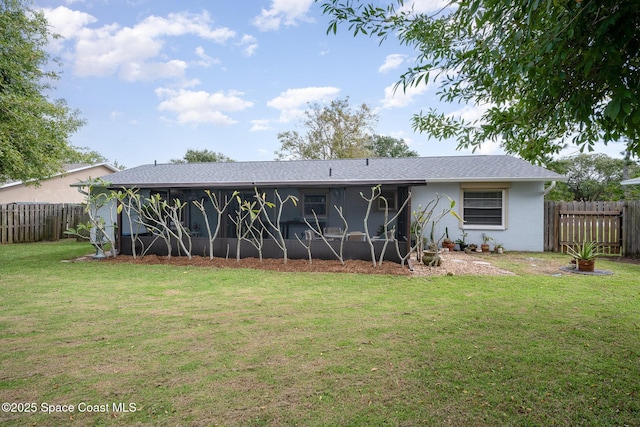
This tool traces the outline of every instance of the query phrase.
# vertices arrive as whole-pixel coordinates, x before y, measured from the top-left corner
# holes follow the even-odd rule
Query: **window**
[[[377,199],[377,204],[376,208],[380,211],[384,211],[387,206],[389,211],[397,211],[397,191],[387,191],[383,190],[380,195]],[[386,206],[384,200],[386,198]]]
[[[313,217],[314,211],[317,217],[327,217],[327,193],[309,193],[303,195],[303,215],[306,217]]]
[[[492,229],[502,229],[506,228],[505,213],[505,190],[493,190],[465,189],[463,192],[463,216],[465,228]]]

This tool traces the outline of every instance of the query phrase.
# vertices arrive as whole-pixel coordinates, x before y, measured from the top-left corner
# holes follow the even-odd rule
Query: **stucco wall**
[[[20,184],[0,189],[0,204],[4,204],[20,202],[25,203],[83,203],[85,196],[78,192],[77,188],[69,186],[72,184],[92,178],[98,177],[113,173],[114,172],[110,169],[102,165],[70,173],[44,181],[37,187]]]
[[[460,238],[463,232],[467,232],[466,242],[481,245],[483,232],[494,239],[492,243],[502,243],[507,250],[529,251],[542,252],[544,248],[543,234],[544,226],[544,184],[540,182],[513,182],[508,184],[506,213],[507,217],[505,230],[485,229],[465,229],[462,223],[453,216],[449,215],[441,220],[435,231],[437,238],[441,237],[445,232],[445,228],[448,227],[449,237],[454,241]],[[430,184],[426,187],[415,187],[412,191],[412,210],[416,211],[419,205],[426,206],[428,202],[436,197],[436,193],[448,195],[456,204],[455,211],[461,215],[461,185],[457,183],[444,183],[440,184]],[[449,199],[445,197],[441,201],[438,212],[449,203]],[[428,238],[429,229],[426,233]]]

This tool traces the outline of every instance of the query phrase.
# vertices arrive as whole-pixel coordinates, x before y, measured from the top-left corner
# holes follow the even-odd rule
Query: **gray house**
[[[387,207],[380,196],[373,202],[367,224],[370,236],[377,235],[387,216],[397,216],[392,225],[397,241],[410,242],[413,213],[428,205],[438,195],[445,195],[456,203],[455,210],[463,221],[450,214],[440,221],[434,233],[441,237],[446,231],[452,240],[459,239],[466,232],[466,242],[480,244],[486,235],[510,250],[543,251],[543,215],[545,183],[564,180],[563,176],[514,157],[505,155],[491,156],[474,155],[443,157],[352,159],[144,165],[115,173],[105,177],[111,189],[137,188],[144,197],[157,193],[165,200],[179,199],[188,202],[182,219],[195,241],[205,238],[203,214],[190,203],[206,199],[206,189],[222,200],[237,191],[244,201],[254,198],[256,189],[274,202],[276,189],[280,197],[295,196],[299,202],[284,204],[281,217],[281,231],[292,247],[301,246],[295,237],[308,238],[309,222],[322,230],[334,227],[343,228],[346,219],[349,231],[364,231],[364,220],[372,188],[379,185]],[[234,240],[236,229],[231,219],[237,207],[233,202],[222,219],[219,238]],[[125,240],[132,232],[120,214],[117,229],[123,252],[127,252]],[[207,211],[209,221],[217,221],[212,205]],[[302,250],[300,257],[307,256]]]

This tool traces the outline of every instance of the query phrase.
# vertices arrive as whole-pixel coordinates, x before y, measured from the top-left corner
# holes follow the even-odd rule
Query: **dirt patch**
[[[422,263],[415,263],[413,274],[419,276],[448,275],[489,275],[493,276],[510,275],[514,275],[514,273],[494,266],[490,261],[490,256],[478,255],[461,252],[446,252],[441,254],[443,261],[442,266],[438,267],[431,267],[427,266]]]

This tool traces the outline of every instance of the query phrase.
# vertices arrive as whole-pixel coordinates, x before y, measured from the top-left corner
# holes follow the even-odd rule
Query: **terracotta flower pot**
[[[454,251],[456,243],[442,243],[442,245],[444,248],[448,248],[450,252]]]
[[[577,260],[578,270],[581,271],[591,272],[594,271],[595,265],[595,260],[583,260],[579,259],[581,260]]]
[[[488,244],[481,244],[481,248],[482,252],[490,252],[490,245]]]

